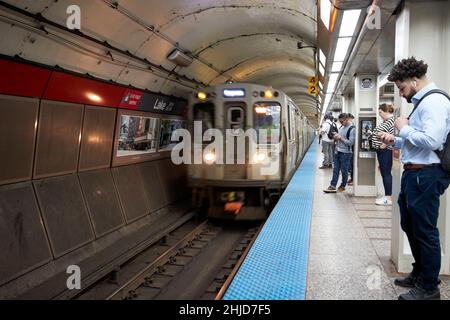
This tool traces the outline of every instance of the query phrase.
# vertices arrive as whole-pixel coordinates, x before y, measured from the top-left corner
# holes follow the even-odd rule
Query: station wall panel
[[[173,169],[171,169],[175,174],[175,191],[178,195],[177,200],[184,197],[188,196],[189,188],[186,186],[188,185],[187,180],[187,169],[186,165],[175,165],[171,163]]]
[[[117,193],[115,189],[113,179],[110,170],[106,169],[107,170],[85,172],[79,174],[80,181],[83,192],[85,196],[86,202],[92,221],[95,233],[98,238],[119,228],[124,225],[124,220]]]
[[[94,240],[94,236],[91,225],[90,219],[85,205],[83,199],[81,188],[76,174],[35,181],[34,182],[36,193],[40,206],[52,249],[56,258]]]
[[[128,223],[150,213],[150,205],[144,190],[144,185],[138,170],[134,164],[130,166],[120,167],[112,169],[113,176],[125,216]]]
[[[78,161],[83,110],[83,106],[78,104],[71,104],[59,102],[45,101],[41,101],[41,106],[38,129],[34,178],[41,178],[61,174],[75,173],[78,166]]]
[[[164,191],[168,203],[172,203],[177,200],[176,183],[176,168],[174,168],[170,159],[158,161],[157,165],[158,171],[161,177],[161,186]]]
[[[52,257],[32,186],[30,182],[22,183],[0,187],[0,285],[22,274],[50,261]]]
[[[82,171],[105,168],[110,167],[116,114],[116,110],[109,108],[90,106],[86,106],[84,116],[82,139],[79,166],[79,170]]]
[[[37,119],[39,106],[39,100],[35,99],[7,96],[0,96],[0,185],[8,183],[30,180],[32,175]]]
[[[166,193],[164,189],[158,168],[158,162],[154,161],[155,162],[148,162],[137,165],[144,182],[144,188],[150,203],[150,208],[151,212],[159,209],[168,203],[167,202]]]

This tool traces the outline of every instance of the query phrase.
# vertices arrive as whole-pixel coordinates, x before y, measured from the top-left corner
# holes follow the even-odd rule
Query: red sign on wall
[[[120,108],[133,109],[137,109],[138,105],[142,98],[144,93],[141,91],[133,89],[127,89],[123,97],[119,106]]]

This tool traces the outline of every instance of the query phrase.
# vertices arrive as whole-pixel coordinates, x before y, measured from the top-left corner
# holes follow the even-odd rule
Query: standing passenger
[[[401,218],[401,226],[408,238],[414,260],[412,272],[405,278],[395,280],[396,285],[413,288],[407,293],[400,295],[398,299],[405,300],[440,299],[440,292],[438,287],[441,262],[441,250],[439,232],[437,225],[439,212],[440,198],[447,188],[450,182],[450,174],[442,168],[440,159],[435,151],[442,150],[450,130],[450,100],[443,94],[429,91],[437,89],[436,85],[428,80],[426,76],[428,66],[422,61],[417,61],[414,57],[398,62],[393,68],[388,79],[396,83],[401,97],[414,104],[414,110],[409,118],[399,116],[394,125],[399,131],[399,138],[389,133],[380,133],[379,138],[385,143],[402,149],[402,156],[401,160],[404,165],[404,170],[401,182],[401,189],[398,201]]]
[[[330,114],[326,114],[324,118],[325,121],[323,122],[321,130],[322,138],[322,149],[324,156],[324,160],[322,166],[318,168],[323,169],[331,168],[333,163],[334,141],[331,135],[332,133],[332,127],[336,128],[332,120],[333,116]]]
[[[391,173],[393,162],[393,147],[385,144],[378,139],[377,134],[384,133],[394,134],[394,109],[391,105],[383,104],[379,107],[379,115],[384,121],[374,129],[371,137],[372,146],[376,151],[385,192],[385,196],[375,200],[376,205],[388,206],[392,205],[392,173]]]
[[[349,167],[352,156],[352,149],[351,149],[355,142],[355,131],[350,118],[348,114],[341,114],[339,118],[343,126],[339,129],[339,133],[334,135],[333,139],[337,142],[336,147],[336,152],[334,156],[334,161],[333,176],[329,187],[323,191],[326,193],[336,193],[337,191],[342,192],[345,191],[346,184],[347,184]],[[342,179],[341,184],[336,191],[336,188],[339,178],[340,171],[342,174]]]
[[[349,167],[349,177],[348,184],[349,186],[353,186],[353,182],[354,160],[354,146],[352,146],[352,156]],[[355,119],[353,115],[350,113],[348,114],[351,120],[350,120],[353,127],[354,128],[353,120]]]

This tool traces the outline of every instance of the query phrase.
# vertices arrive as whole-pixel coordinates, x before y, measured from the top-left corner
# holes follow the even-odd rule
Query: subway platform
[[[310,240],[306,300],[384,300],[397,299],[400,294],[409,290],[394,285],[394,279],[405,274],[399,274],[391,260],[391,237],[392,207],[375,206],[375,198],[353,196],[353,187],[347,187],[345,193],[327,194],[322,191],[328,187],[332,174],[332,169],[317,169],[316,174]],[[440,276],[442,282],[440,286],[442,300],[450,300],[450,276]],[[317,157],[317,164],[319,167],[323,157],[320,146],[316,151]]]

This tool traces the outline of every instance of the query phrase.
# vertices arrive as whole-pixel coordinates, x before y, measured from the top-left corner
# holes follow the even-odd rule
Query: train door
[[[296,115],[296,108],[290,101],[288,104],[288,127],[289,125],[288,132],[288,153],[287,158],[288,156],[287,167],[287,173],[286,177],[289,177],[291,174],[293,169],[295,169],[296,159],[298,151],[296,140],[296,125],[295,121]]]
[[[296,166],[298,166],[300,164],[302,157],[304,153],[304,149],[303,142],[304,138],[303,133],[303,126],[304,128],[302,121],[303,121],[300,113],[299,111],[296,118],[297,128],[296,132],[297,136],[297,147],[299,151],[298,150],[296,161]]]
[[[241,138],[245,138],[246,116],[246,104],[243,102],[230,102],[225,104],[224,109],[224,130],[231,129],[231,135],[225,135],[227,139],[233,139],[234,141],[225,140],[227,149],[232,146],[233,150],[226,150],[225,161],[228,155],[232,152],[233,164],[227,163],[226,162],[224,176],[228,179],[246,179],[247,177],[246,169],[247,155],[247,148],[245,145],[243,150],[238,142]],[[242,156],[242,149],[244,154]]]

